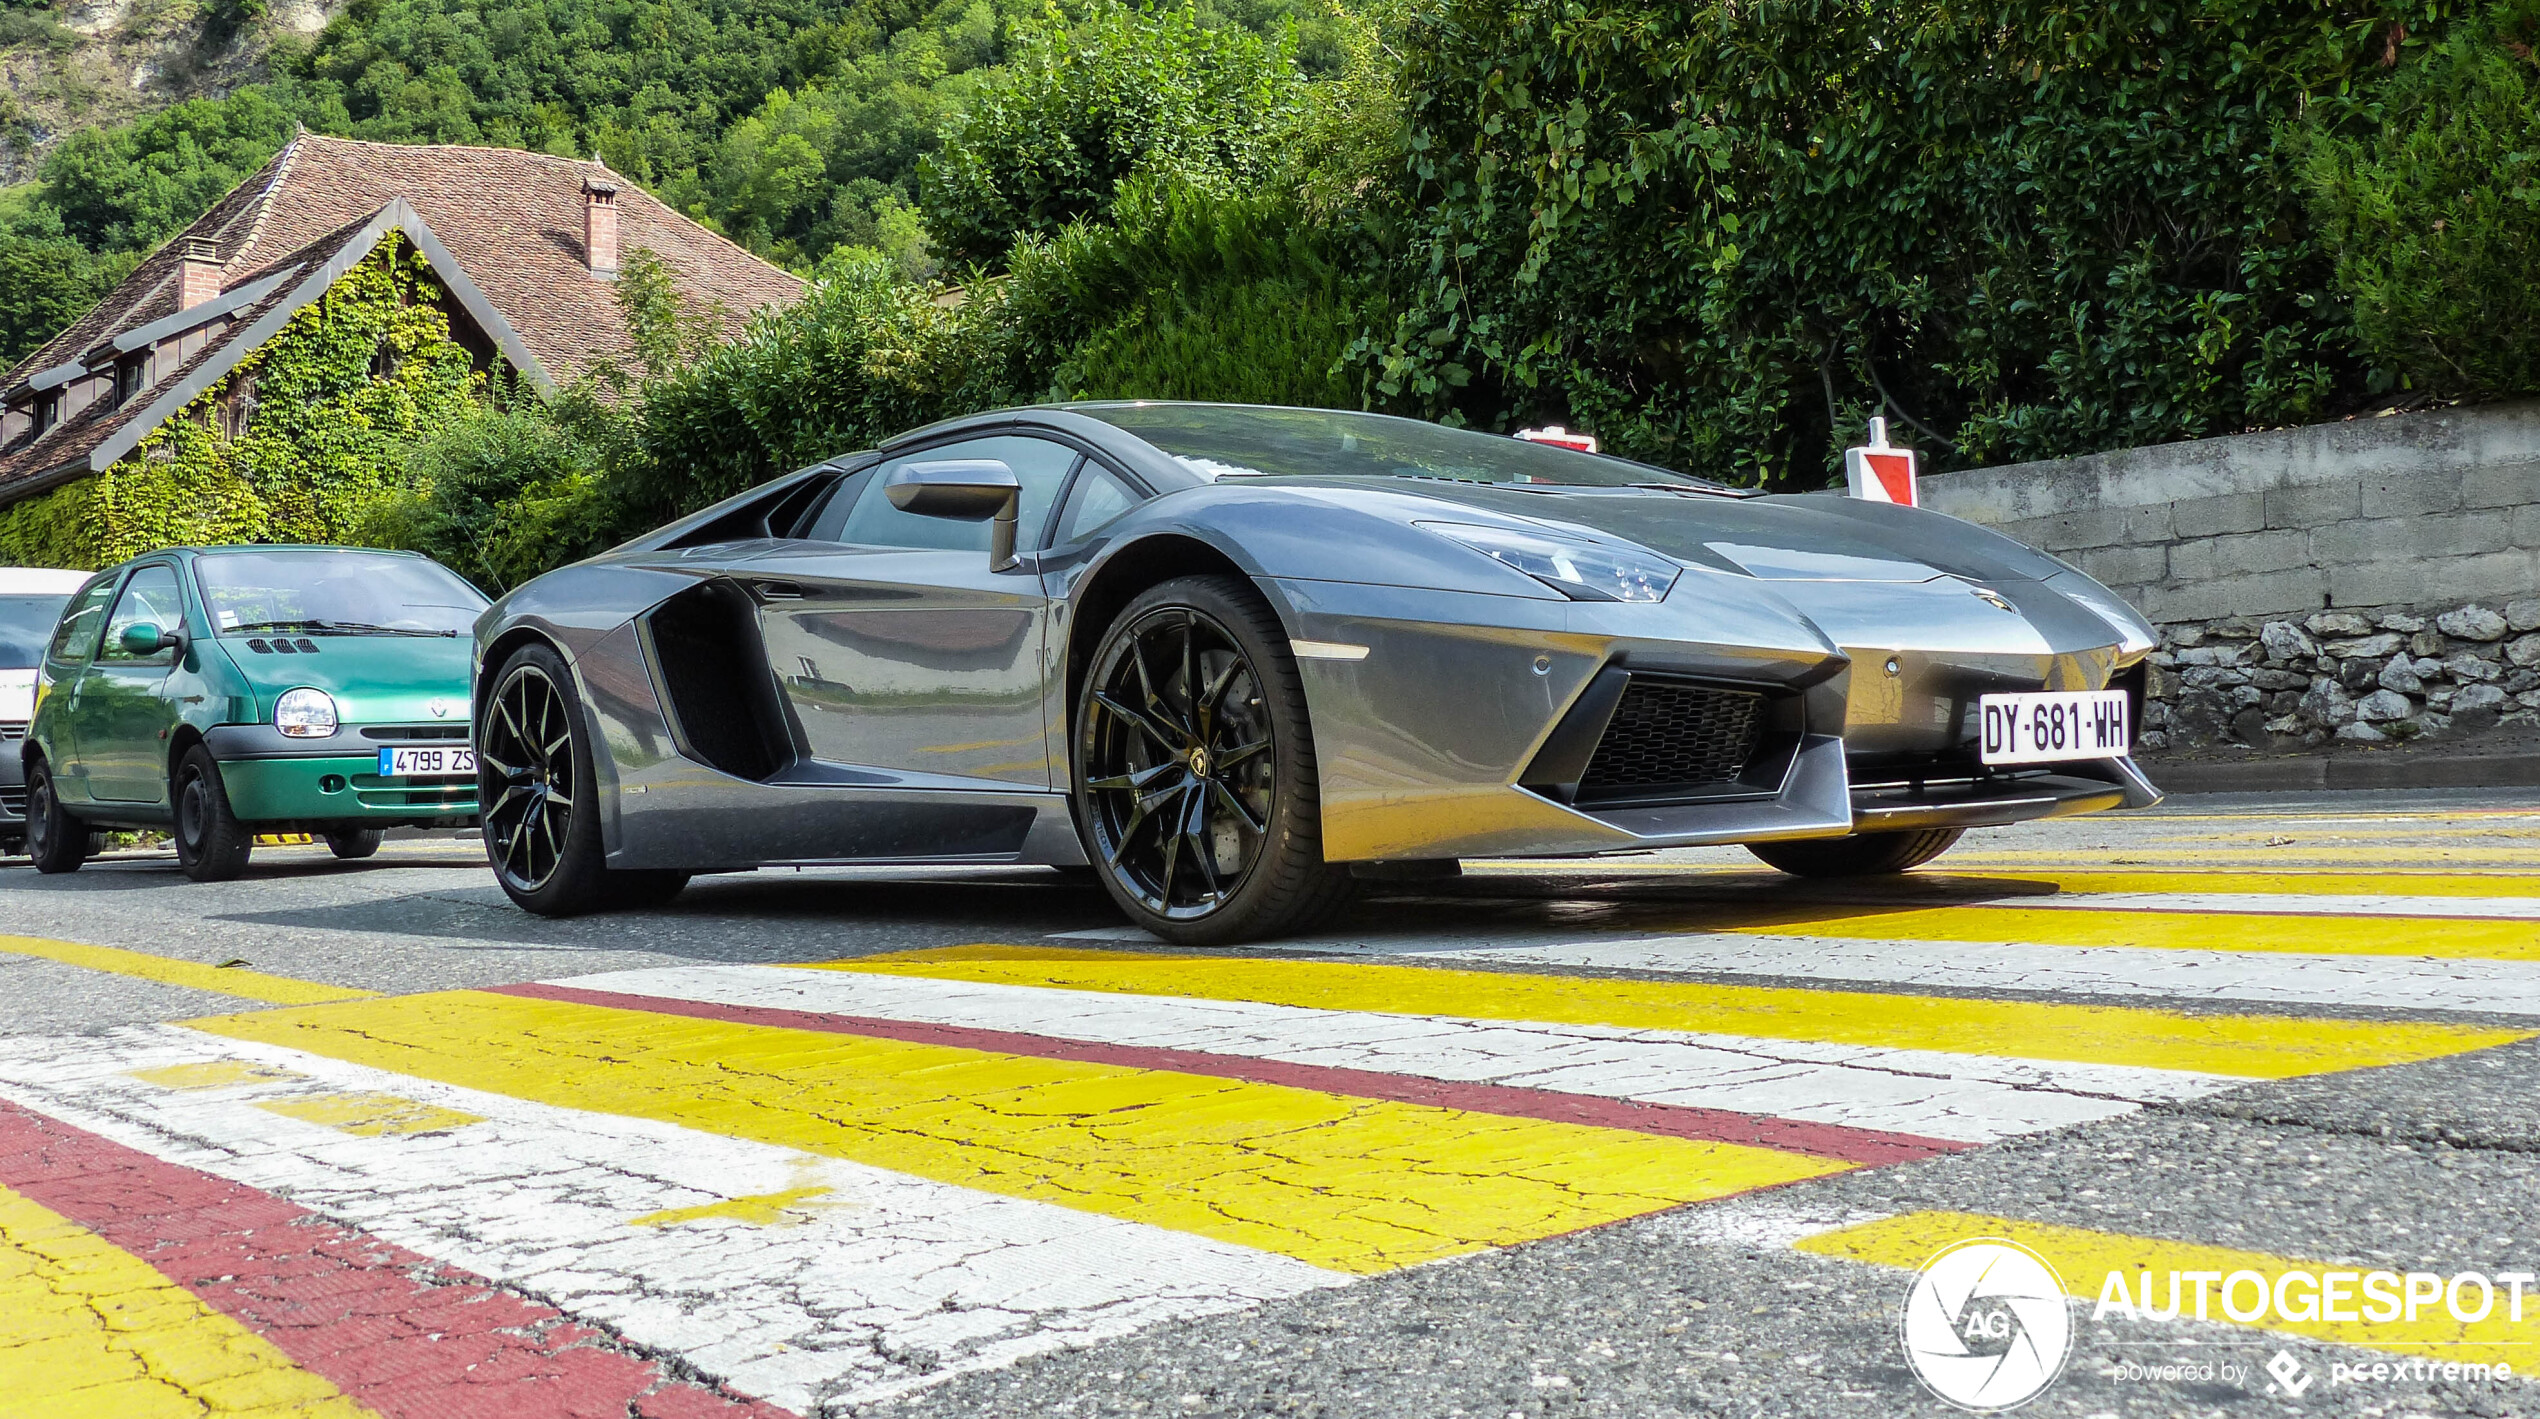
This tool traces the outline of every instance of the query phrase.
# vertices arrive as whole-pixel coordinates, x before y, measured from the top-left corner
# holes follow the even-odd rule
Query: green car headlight
[[[1679,565],[1649,550],[1626,544],[1600,543],[1484,525],[1423,521],[1417,526],[1458,542],[1530,576],[1573,599],[1656,603],[1664,598],[1681,569]]]
[[[314,688],[302,687],[286,691],[276,702],[274,722],[279,732],[288,737],[327,737],[336,733],[340,722],[338,708],[331,696]]]

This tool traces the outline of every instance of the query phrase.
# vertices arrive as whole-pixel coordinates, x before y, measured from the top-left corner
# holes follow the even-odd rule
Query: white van
[[[72,595],[95,574],[84,571],[0,566],[0,856],[23,850],[26,795],[22,756],[33,711],[36,675],[60,614]]]

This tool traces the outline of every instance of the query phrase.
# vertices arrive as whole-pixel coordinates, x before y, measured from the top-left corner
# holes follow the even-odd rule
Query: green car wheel
[[[49,762],[38,757],[29,765],[26,850],[40,874],[60,874],[77,870],[91,854],[90,833],[86,826],[62,807]]]

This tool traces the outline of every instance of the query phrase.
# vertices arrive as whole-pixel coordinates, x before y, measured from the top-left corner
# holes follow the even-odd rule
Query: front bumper
[[[379,776],[378,749],[420,742],[400,737],[372,738],[369,732],[383,727],[347,726],[323,742],[286,738],[268,726],[222,726],[206,734],[206,743],[219,763],[233,812],[241,821],[261,825],[355,822],[371,826],[461,827],[477,822],[477,785],[472,778],[390,779]]]
[[[1629,606],[1280,581],[1276,585],[1296,638],[1368,648],[1360,656],[1301,659],[1322,782],[1324,852],[1334,860],[1573,855],[1934,828],[1986,826],[2156,803],[2161,796],[2128,759],[1995,771],[1973,763],[1974,700],[1993,690],[2102,689],[2121,666],[2104,625],[2045,626],[1962,596],[2000,625],[1881,628],[1878,638],[1818,626],[1751,582],[1740,599],[1705,597]],[[1755,752],[1709,778],[1644,772],[1640,783],[1599,782],[1606,734],[1628,687],[1641,683],[1742,703]],[[1631,757],[1639,765],[1700,760],[1701,731]],[[1882,606],[1893,589],[1844,589],[1828,596]]]

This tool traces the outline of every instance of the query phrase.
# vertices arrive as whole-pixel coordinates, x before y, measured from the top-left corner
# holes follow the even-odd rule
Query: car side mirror
[[[894,508],[917,515],[968,521],[991,519],[990,571],[1003,571],[1014,565],[1020,482],[1007,464],[996,460],[950,460],[907,464],[889,475],[884,491]]]
[[[182,645],[183,637],[179,631],[163,631],[156,625],[144,622],[127,626],[120,635],[119,644],[126,653],[137,658],[153,656],[163,650],[172,650]]]

